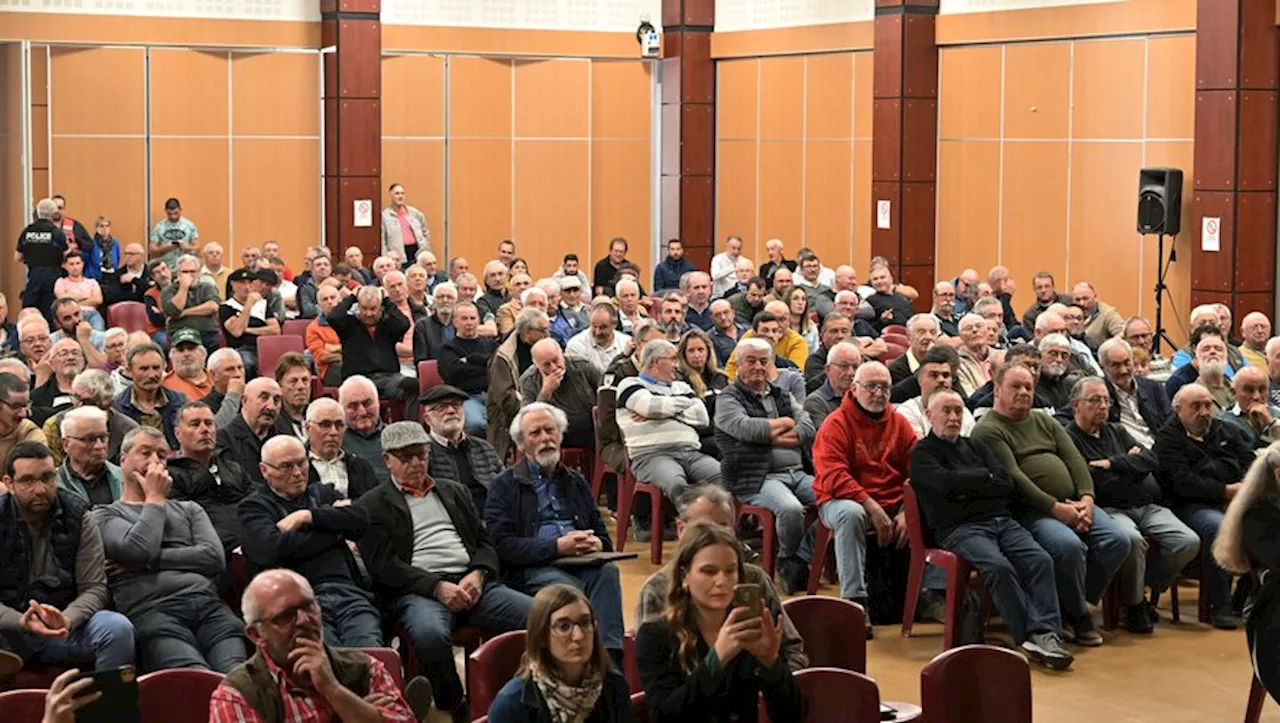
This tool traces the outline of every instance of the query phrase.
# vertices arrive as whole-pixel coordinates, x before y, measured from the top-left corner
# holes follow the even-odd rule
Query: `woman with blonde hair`
[[[685,528],[673,566],[663,616],[646,622],[637,633],[637,661],[652,723],[669,721],[730,722],[746,723],[760,720],[758,699],[762,694],[770,720],[781,722],[802,720],[806,706],[804,698],[779,652],[781,635],[777,620],[767,606],[755,613],[748,607],[734,605],[736,585],[743,579],[743,550],[730,529],[701,520]]]
[[[803,288],[796,286],[788,293],[789,326],[806,341],[809,355],[819,348],[820,343],[818,326],[814,321],[810,312],[810,305],[808,296]]]
[[[711,418],[714,418],[714,406],[717,393],[729,385],[729,379],[719,368],[710,337],[706,332],[693,326],[682,338],[677,348],[677,359],[680,376],[693,388],[695,393],[704,403]],[[719,451],[715,441],[713,428],[709,426],[699,431],[702,453],[720,459]]]
[[[578,588],[565,584],[553,584],[541,589],[534,598],[527,618],[526,649],[517,675],[497,694],[488,712],[490,723],[633,723],[635,719],[630,704],[630,693],[626,678],[614,669],[588,599]]]
[[[1280,702],[1280,571],[1280,441],[1263,450],[1250,467],[1226,511],[1213,546],[1214,557],[1222,568],[1235,574],[1250,575],[1253,587],[1244,608],[1246,637],[1252,657],[1255,674],[1274,699]]]

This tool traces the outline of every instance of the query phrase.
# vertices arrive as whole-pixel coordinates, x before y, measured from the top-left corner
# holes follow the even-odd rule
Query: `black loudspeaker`
[[[1175,236],[1180,232],[1181,202],[1183,183],[1183,173],[1181,169],[1171,168],[1147,168],[1140,171],[1138,199],[1137,229],[1140,234],[1157,234]]]

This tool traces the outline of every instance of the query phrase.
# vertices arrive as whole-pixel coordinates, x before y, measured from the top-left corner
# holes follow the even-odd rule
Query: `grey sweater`
[[[216,579],[222,574],[225,564],[223,547],[207,514],[197,502],[169,500],[162,505],[128,503],[121,501],[92,510],[100,528],[106,557],[110,563],[109,584],[117,609],[125,615],[136,615],[154,604],[191,595],[217,595]]]

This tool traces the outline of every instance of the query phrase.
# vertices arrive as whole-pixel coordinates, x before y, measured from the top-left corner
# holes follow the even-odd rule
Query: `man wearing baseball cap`
[[[381,433],[382,456],[391,476],[391,484],[382,484],[362,496],[354,505],[368,510],[371,524],[358,546],[374,582],[375,593],[388,602],[396,623],[402,625],[433,688],[438,709],[451,712],[454,721],[470,721],[469,708],[454,662],[450,633],[462,625],[473,625],[495,632],[523,629],[531,602],[529,597],[497,583],[498,555],[466,488],[454,481],[428,475],[432,440],[419,423],[405,421],[388,424]]]
[[[220,306],[219,315],[226,346],[236,350],[240,354],[246,370],[246,378],[252,379],[258,375],[258,366],[256,338],[261,335],[275,335],[280,333],[280,322],[270,311],[267,299],[257,288],[259,280],[258,273],[242,267],[231,273],[228,278],[231,288],[231,294]]]
[[[203,348],[201,332],[193,329],[186,328],[175,330],[170,339],[169,360],[173,369],[164,375],[162,384],[167,389],[183,393],[189,401],[201,400],[213,391],[212,377],[206,372],[207,351]]]
[[[487,491],[494,476],[502,470],[503,466],[495,449],[484,437],[465,434],[463,404],[469,397],[465,391],[449,385],[440,385],[429,390],[420,400],[430,430],[431,446],[428,472],[434,479],[446,479],[458,482],[470,491],[477,512],[482,512],[486,501]]]

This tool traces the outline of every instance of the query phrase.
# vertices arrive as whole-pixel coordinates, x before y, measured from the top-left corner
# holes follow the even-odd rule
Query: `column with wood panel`
[[[1236,325],[1251,310],[1274,316],[1277,178],[1277,111],[1278,65],[1277,7],[1274,0],[1198,0],[1196,46],[1195,179],[1185,181],[1184,196],[1192,202],[1192,228],[1181,231],[1191,235],[1191,304],[1224,303],[1231,307]],[[1204,250],[1204,219],[1220,219],[1219,250]]]
[[[872,255],[886,257],[898,281],[915,286],[921,293],[916,308],[929,309],[934,272],[938,71],[938,50],[934,36],[940,0],[876,0],[874,27],[874,87],[872,165],[872,207],[869,211]],[[888,205],[888,219],[884,218],[885,201]]]
[[[380,0],[320,0],[324,54],[324,120],[325,165],[323,170],[325,187],[325,244],[339,256],[346,247],[354,245],[362,249],[368,263],[381,252],[379,227],[381,172],[381,49]],[[369,203],[371,221],[369,225],[356,226],[356,202]]]
[[[680,238],[683,242],[686,257],[699,269],[709,269],[714,250],[715,65],[710,52],[710,38],[714,24],[714,0],[662,0],[663,45],[661,117],[662,122],[661,177],[662,239]]]

